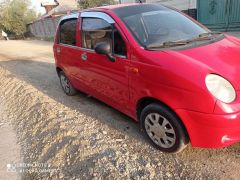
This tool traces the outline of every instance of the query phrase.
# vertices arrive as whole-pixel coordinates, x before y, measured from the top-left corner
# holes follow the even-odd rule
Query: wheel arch
[[[148,105],[154,103],[156,103],[164,106],[168,108],[169,110],[173,111],[169,106],[158,99],[151,97],[144,97],[140,99],[139,99],[136,105],[137,120],[141,119],[140,118],[141,113],[144,108]]]
[[[182,127],[183,127],[186,134],[188,138],[190,137],[187,130],[186,125],[185,126],[184,122],[178,115],[170,106],[158,99],[151,97],[144,97],[140,99],[137,103],[136,110],[137,115],[137,119],[140,123],[140,116],[143,109],[147,106],[154,103],[158,104],[165,107],[166,108],[174,114],[179,120],[182,125]]]

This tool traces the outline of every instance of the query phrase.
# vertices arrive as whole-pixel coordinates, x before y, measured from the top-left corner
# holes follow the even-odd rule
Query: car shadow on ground
[[[116,110],[101,102],[85,94],[80,92],[77,96],[71,97],[66,96],[61,89],[57,74],[55,70],[55,64],[41,61],[31,60],[33,59],[37,59],[37,57],[28,57],[30,58],[12,60],[10,61],[0,61],[0,66],[1,66],[9,71],[17,78],[33,86],[41,92],[49,97],[71,109],[74,110],[99,121],[116,130],[142,142],[145,144],[149,144],[145,137],[141,133],[139,124],[135,122],[130,118]],[[194,163],[199,162],[203,165],[206,163],[226,163],[230,161],[234,161],[239,162],[239,155],[240,144],[238,143],[229,147],[220,149],[203,149],[193,148],[190,146],[184,151],[182,153],[175,155],[171,155],[159,153],[159,156],[176,158],[180,161],[186,161]],[[151,152],[153,149],[149,146],[150,150],[147,152]],[[47,157],[44,157],[44,160],[47,160]]]

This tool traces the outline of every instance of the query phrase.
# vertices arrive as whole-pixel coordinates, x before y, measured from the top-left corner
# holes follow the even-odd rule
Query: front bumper
[[[176,112],[183,122],[188,132],[191,143],[193,147],[210,148],[220,148],[225,147],[240,141],[240,112],[231,114],[220,115],[212,114],[208,114],[191,111],[179,109]]]

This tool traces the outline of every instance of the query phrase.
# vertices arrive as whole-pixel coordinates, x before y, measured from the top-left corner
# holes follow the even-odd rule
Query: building
[[[169,6],[174,7],[180,10],[196,9],[197,5],[197,1],[195,0],[147,0],[148,3],[159,3]]]
[[[57,0],[53,1],[53,0],[50,3],[50,1],[47,3],[42,3],[43,5],[48,4],[46,5],[51,5],[51,8],[48,6],[45,7],[46,11],[46,14],[41,17],[43,18],[57,16],[61,16],[72,12],[78,8],[77,4],[77,0]],[[49,7],[50,11],[46,9],[46,7]],[[56,6],[53,4],[57,4],[57,6]]]
[[[197,4],[196,0],[142,0],[142,2],[151,3],[159,3],[169,6],[174,7],[180,10],[196,9]],[[139,0],[121,0],[121,3],[132,3],[139,2]]]
[[[59,20],[62,16],[75,11],[78,9],[77,2],[77,0],[40,0],[41,4],[41,6],[45,8],[46,10],[46,14],[45,14],[37,20],[33,22],[28,24],[27,27],[30,34],[36,37],[43,38],[53,38],[56,30],[57,26]]]
[[[57,0],[60,5],[64,5],[67,6],[72,9],[77,9],[78,5],[77,7],[77,0]]]
[[[48,13],[53,9],[59,5],[59,3],[55,0],[41,0],[41,6],[45,8],[46,12],[47,13]]]

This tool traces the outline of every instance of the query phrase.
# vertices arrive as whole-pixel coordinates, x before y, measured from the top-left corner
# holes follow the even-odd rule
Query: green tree
[[[81,9],[84,9],[96,7],[106,5],[111,5],[117,3],[113,0],[78,0],[78,4]]]
[[[26,31],[26,25],[36,19],[37,15],[35,10],[31,8],[29,0],[3,0],[5,1],[1,2],[0,9],[0,28],[4,29],[5,30],[18,36],[23,36],[24,38],[24,34]]]

